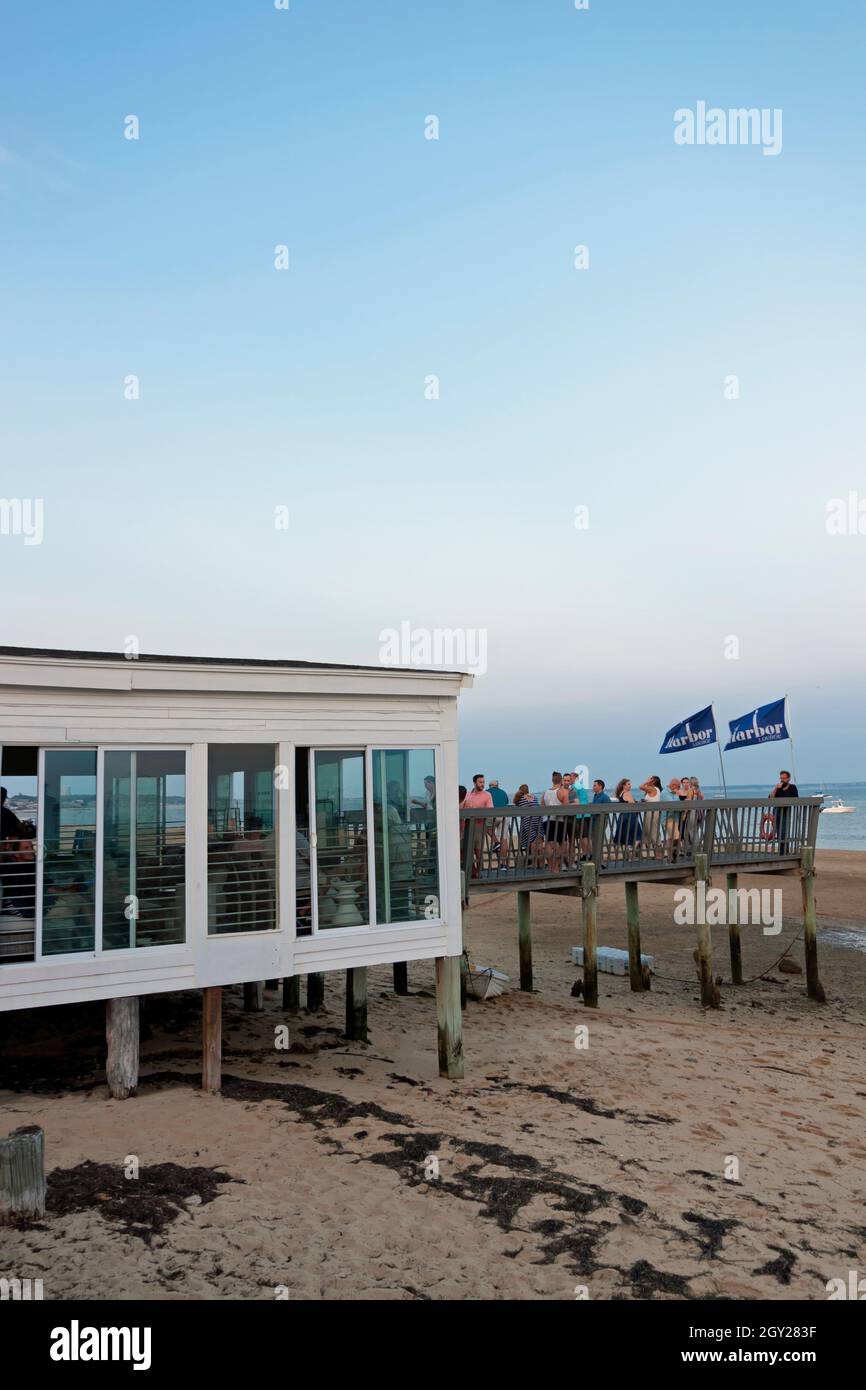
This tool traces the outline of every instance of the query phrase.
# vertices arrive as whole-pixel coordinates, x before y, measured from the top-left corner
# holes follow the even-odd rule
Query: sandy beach
[[[591,1012],[570,991],[579,974],[569,949],[580,942],[578,901],[533,894],[535,992],[469,1003],[465,1016],[466,1080],[454,1083],[437,1077],[432,962],[409,966],[410,997],[394,996],[389,967],[370,971],[370,1044],[343,1038],[343,980],[329,974],[323,1011],[286,1018],[279,992],[267,992],[264,1014],[243,1014],[240,988],[225,991],[224,1091],[220,1097],[200,1093],[200,1002],[198,994],[152,997],[147,1004],[139,1095],[122,1103],[105,1097],[100,1005],[0,1015],[0,1131],[36,1122],[46,1133],[50,1211],[36,1227],[3,1231],[3,1269],[43,1281],[45,1298],[202,1299],[575,1299],[751,1299],[826,1298],[826,1281],[866,1267],[866,1085],[862,1061],[866,1026],[866,933],[866,855],[827,851],[818,855],[819,958],[827,1005],[808,1001],[803,976],[770,969],[801,925],[798,878],[743,878],[740,885],[783,889],[784,925],[778,937],[743,927],[745,987],[731,987],[726,927],[713,928],[715,969],[723,977],[721,1010],[701,1011],[693,961],[694,929],[672,924],[673,887],[641,886],[642,946],[656,958],[652,992],[631,995],[627,979],[601,974],[599,1009]],[[476,899],[465,918],[473,959],[517,976],[516,899],[506,893]],[[624,891],[610,885],[599,899],[599,944],[625,946]],[[275,1049],[275,1028],[289,1023],[291,1049]],[[123,1176],[130,1155],[141,1164],[138,1179]],[[588,1026],[588,1047],[574,1046],[578,1024]],[[802,965],[801,940],[790,955]]]

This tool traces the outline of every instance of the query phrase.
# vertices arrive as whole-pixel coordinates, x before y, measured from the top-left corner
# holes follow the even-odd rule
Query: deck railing
[[[465,899],[473,889],[489,889],[581,878],[582,863],[593,861],[600,877],[637,874],[648,877],[690,868],[697,852],[707,854],[709,865],[769,867],[800,858],[804,847],[815,845],[821,797],[776,800],[769,798],[650,804],[605,803],[559,807],[527,805],[461,810],[461,862],[465,877]]]

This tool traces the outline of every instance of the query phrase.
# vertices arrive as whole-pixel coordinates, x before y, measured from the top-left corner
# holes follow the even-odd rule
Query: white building
[[[0,855],[0,1011],[96,999],[117,1001],[147,994],[350,969],[354,999],[363,999],[366,965],[436,958],[441,1070],[460,1075],[459,959],[462,949],[458,830],[457,696],[472,678],[453,672],[288,662],[121,655],[0,647],[0,740],[5,797]]]

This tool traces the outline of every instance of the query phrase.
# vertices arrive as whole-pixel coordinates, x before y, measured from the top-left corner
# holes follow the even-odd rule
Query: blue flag
[[[787,725],[786,698],[777,701],[755,709],[729,722],[730,740],[725,746],[725,751],[750,746],[788,739],[790,735]]]
[[[659,752],[662,754],[677,753],[685,750],[709,745],[717,741],[717,736],[713,708],[712,704],[670,729],[666,734]]]

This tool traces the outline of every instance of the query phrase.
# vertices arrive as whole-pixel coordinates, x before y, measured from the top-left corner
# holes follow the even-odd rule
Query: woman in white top
[[[643,843],[649,855],[657,858],[660,838],[660,814],[644,814],[643,819]],[[639,787],[644,794],[644,802],[654,804],[661,802],[662,785],[659,776],[651,776]]]

